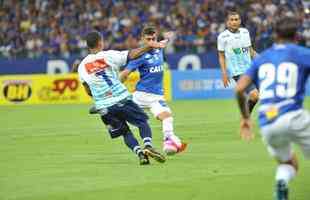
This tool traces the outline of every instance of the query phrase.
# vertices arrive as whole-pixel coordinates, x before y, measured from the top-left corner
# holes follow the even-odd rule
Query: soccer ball
[[[169,140],[164,141],[163,147],[163,151],[168,155],[173,155],[177,153],[178,151],[178,147],[173,141],[168,139]]]

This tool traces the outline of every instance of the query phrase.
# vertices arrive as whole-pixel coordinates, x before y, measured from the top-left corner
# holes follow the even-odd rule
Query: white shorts
[[[273,123],[262,128],[261,131],[263,139],[267,146],[269,153],[277,159],[282,162],[286,162],[290,160],[292,155],[292,143],[298,144],[302,150],[306,158],[310,159],[310,114],[305,110],[300,109],[296,111],[290,112],[280,117]]]
[[[151,113],[156,117],[161,113],[163,112],[167,112],[171,113],[171,111],[166,102],[163,95],[158,95],[150,93],[143,92],[139,91],[135,91],[133,94],[133,101],[141,107],[141,108],[146,109],[150,109]]]

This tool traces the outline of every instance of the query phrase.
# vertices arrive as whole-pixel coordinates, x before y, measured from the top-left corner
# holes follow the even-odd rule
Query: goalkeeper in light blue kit
[[[227,29],[218,35],[217,44],[218,51],[219,61],[221,68],[224,87],[228,87],[231,77],[237,82],[242,74],[244,74],[251,64],[251,59],[256,56],[256,53],[251,45],[251,41],[249,31],[245,28],[240,27],[241,23],[241,19],[239,13],[235,12],[229,12],[226,21]],[[246,93],[248,97],[248,105],[251,113],[258,100],[258,91],[253,83],[247,88]]]
[[[288,185],[291,179],[295,178],[298,168],[298,164],[296,156],[292,148],[292,143],[297,144],[302,150],[307,158],[310,158],[310,115],[308,111],[303,108],[303,104],[307,79],[310,73],[310,49],[295,45],[294,41],[299,23],[297,19],[293,17],[284,16],[279,18],[275,23],[274,28],[276,35],[276,42],[273,46],[262,53],[254,59],[251,68],[239,80],[236,87],[236,92],[238,101],[242,116],[241,121],[241,137],[245,140],[251,140],[253,137],[249,110],[246,104],[246,99],[244,92],[248,86],[254,83],[259,87],[260,94],[259,121],[262,136],[270,154],[278,161],[278,167],[276,171],[276,181],[275,200],[288,200]]]

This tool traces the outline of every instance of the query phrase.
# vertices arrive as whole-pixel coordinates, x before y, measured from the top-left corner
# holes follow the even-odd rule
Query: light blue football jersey
[[[119,68],[125,65],[127,61],[128,51],[118,51],[111,50],[107,51],[102,51],[96,54],[91,54],[84,58],[78,67],[78,71],[81,81],[87,83],[91,91],[95,105],[97,109],[107,108],[113,105],[126,98],[130,98],[131,96],[127,89],[121,82],[119,79],[118,72]]]
[[[250,35],[248,30],[244,28],[239,28],[239,31],[235,32],[236,33],[231,32],[228,30],[226,30],[219,35],[217,39],[217,45],[218,51],[223,51],[225,55],[225,60],[226,66],[229,72],[230,76],[235,76],[239,75],[244,74],[251,64],[251,59],[250,50],[251,44]]]

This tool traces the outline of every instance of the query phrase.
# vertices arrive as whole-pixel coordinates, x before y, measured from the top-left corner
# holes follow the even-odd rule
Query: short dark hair
[[[274,30],[278,38],[289,40],[294,40],[299,26],[299,22],[296,17],[292,16],[290,16],[284,15],[286,16],[281,16],[278,18],[274,24]]]
[[[97,47],[98,43],[102,38],[102,36],[100,32],[96,31],[91,31],[93,32],[89,32],[86,36],[86,41],[88,48],[92,49]]]
[[[142,36],[145,35],[152,35],[156,33],[156,27],[152,25],[147,25],[143,27],[142,32]]]
[[[239,13],[240,12],[234,11],[228,11],[226,15],[226,19],[227,21],[229,17],[233,15],[239,15],[237,16],[241,17]]]

